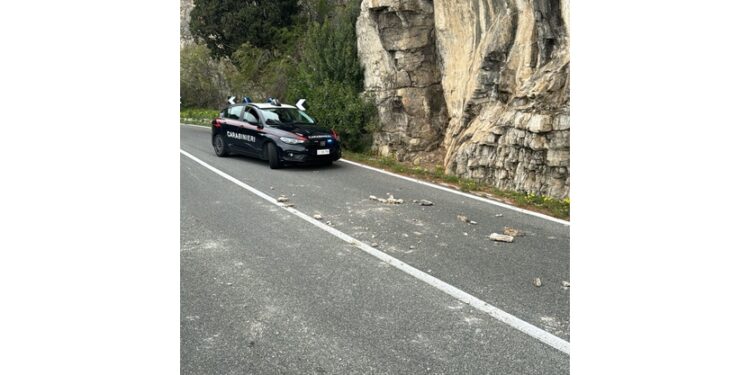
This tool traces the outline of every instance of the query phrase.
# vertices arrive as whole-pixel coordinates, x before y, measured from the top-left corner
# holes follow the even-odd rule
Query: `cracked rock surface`
[[[382,155],[391,155],[402,161],[440,163],[451,173],[502,188],[562,198],[569,195],[570,140],[569,49],[569,1],[533,0],[520,1],[488,0],[363,0],[357,26],[360,60],[365,70],[365,90],[375,96],[382,129],[374,137],[374,148]]]

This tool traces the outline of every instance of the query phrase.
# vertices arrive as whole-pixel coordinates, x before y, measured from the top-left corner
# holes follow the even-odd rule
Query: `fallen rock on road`
[[[501,234],[496,233],[492,233],[489,237],[490,239],[494,241],[511,243],[514,241],[514,237],[512,236]]]

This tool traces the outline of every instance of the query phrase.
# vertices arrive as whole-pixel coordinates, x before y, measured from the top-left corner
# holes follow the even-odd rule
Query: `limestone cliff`
[[[569,194],[569,0],[363,0],[357,27],[361,63],[365,70],[365,88],[376,95],[382,129],[374,138],[376,149],[382,154],[392,154],[403,160],[417,161],[439,157],[448,171],[460,176],[480,180],[501,188],[561,197]]]
[[[365,88],[375,96],[382,129],[374,135],[374,142],[380,153],[385,155],[394,154],[400,159],[418,160],[425,157],[435,158],[441,148],[445,126],[448,120],[441,82],[441,74],[435,40],[433,5],[431,1],[365,0],[361,6],[361,14],[357,23],[358,49],[365,71]]]

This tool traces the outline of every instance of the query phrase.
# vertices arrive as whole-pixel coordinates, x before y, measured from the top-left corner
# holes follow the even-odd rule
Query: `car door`
[[[224,123],[225,124],[227,141],[234,150],[250,154],[251,150],[243,139],[243,125],[244,123],[241,118],[243,106],[241,105],[237,105],[235,106],[229,107]]]
[[[240,130],[243,135],[243,141],[249,152],[256,156],[262,156],[262,144],[263,132],[257,112],[252,106],[249,105],[244,108],[242,115],[242,126]]]

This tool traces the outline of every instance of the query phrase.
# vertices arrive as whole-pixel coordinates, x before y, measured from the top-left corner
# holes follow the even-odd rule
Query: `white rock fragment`
[[[512,243],[514,239],[514,237],[502,234],[494,233],[492,233],[489,237],[491,240],[501,242],[505,242]]]
[[[289,201],[289,198],[284,195],[281,196],[277,198],[277,202],[282,202],[280,203],[287,202]]]
[[[403,199],[395,199],[393,195],[389,195],[388,200],[387,198],[386,203],[391,204],[401,204],[403,203]]]
[[[476,221],[470,220],[469,223],[471,225],[476,225],[477,223]]]
[[[376,248],[380,245],[378,243],[374,242],[369,245],[374,248]]]
[[[464,237],[465,236],[468,236],[468,233],[467,232],[463,232]]]
[[[313,217],[314,219],[318,220],[322,220],[323,216],[322,218],[322,215],[318,214],[314,214]]]
[[[462,215],[457,215],[457,219],[462,222],[468,223],[469,221],[469,220],[466,216]]]
[[[331,226],[334,224],[330,221],[326,221],[326,224],[330,226]]]
[[[567,289],[570,288],[570,283],[567,281],[562,281],[561,283],[563,288]]]
[[[424,206],[433,206],[434,204],[434,203],[428,200],[425,200],[423,199],[419,201],[419,205]]]
[[[501,217],[504,215],[502,214],[496,214],[495,217]]]
[[[536,287],[540,287],[542,286],[542,282],[540,278],[534,278],[533,283],[534,286]]]
[[[415,246],[411,245],[410,247],[409,245],[409,249],[415,249]]]
[[[370,195],[369,198],[371,200],[378,200],[378,198],[376,196],[372,195]]]

